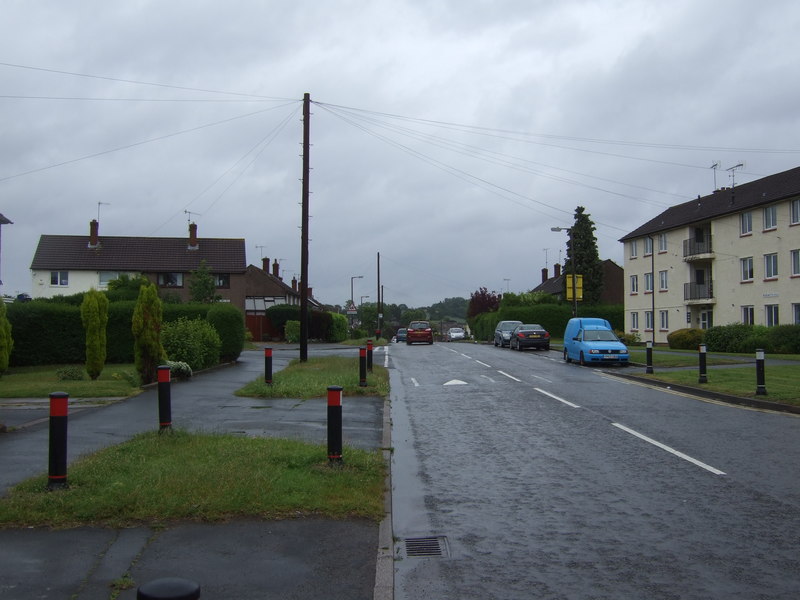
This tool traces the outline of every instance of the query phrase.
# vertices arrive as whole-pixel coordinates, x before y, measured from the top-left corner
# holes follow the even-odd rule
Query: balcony
[[[690,304],[706,304],[715,303],[713,292],[713,282],[705,283],[699,283],[691,282],[684,284],[684,300]]]
[[[683,257],[685,261],[699,260],[713,258],[712,238],[709,234],[705,240],[700,241],[693,239],[683,240]]]

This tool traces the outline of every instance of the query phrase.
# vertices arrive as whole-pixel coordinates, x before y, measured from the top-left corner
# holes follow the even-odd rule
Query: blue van
[[[611,326],[607,320],[598,318],[574,318],[569,320],[564,333],[564,346],[563,357],[566,362],[578,361],[582,365],[595,363],[628,365],[630,356],[627,348],[615,335]]]

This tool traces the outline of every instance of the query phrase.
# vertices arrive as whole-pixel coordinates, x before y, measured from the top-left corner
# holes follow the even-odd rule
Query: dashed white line
[[[468,359],[472,359],[473,358],[465,354],[461,353],[462,356]]]
[[[552,381],[544,377],[536,375],[533,375],[534,378],[540,379],[548,383],[553,383]]]
[[[491,368],[491,365],[485,363],[478,360],[474,361],[481,365],[486,367]]]
[[[726,473],[689,456],[661,443],[618,423],[612,423],[612,425],[630,434],[674,455],[713,473],[717,475],[725,475]]]
[[[412,378],[414,377],[410,378],[412,383],[413,383],[414,387],[419,387],[419,385],[418,381],[414,378]]]
[[[569,406],[575,408],[580,408],[580,406],[566,400],[546,391],[539,388],[533,388],[538,392],[542,394],[552,398]]]
[[[513,380],[517,382],[519,382],[523,381],[501,370],[498,370],[497,372],[504,376]]]

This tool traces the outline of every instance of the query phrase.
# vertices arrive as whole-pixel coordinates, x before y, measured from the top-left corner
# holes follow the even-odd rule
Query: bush
[[[245,330],[244,317],[241,311],[234,306],[223,303],[215,303],[208,308],[206,319],[213,327],[219,336],[221,343],[219,354],[219,359],[224,362],[233,362],[238,358],[244,348],[245,340]]]
[[[334,342],[341,342],[347,339],[348,331],[348,323],[347,318],[345,315],[334,313],[329,313],[331,316],[331,323],[327,338],[327,341]]]
[[[75,366],[67,366],[56,370],[56,376],[59,381],[80,381],[84,379],[84,371],[82,368]]]
[[[199,319],[190,320],[182,317],[175,322],[165,323],[162,327],[161,339],[169,360],[184,362],[194,371],[205,369],[218,364],[221,345],[221,340],[213,326],[205,320]]]
[[[744,353],[754,353],[758,349],[762,349],[770,353],[775,351],[772,343],[770,339],[770,327],[760,326],[752,326],[751,332],[735,346],[735,352]]]
[[[185,380],[190,378],[193,374],[192,370],[188,363],[181,361],[169,361],[168,359],[167,364],[170,368],[170,374],[171,378]]]
[[[638,333],[628,333],[621,331],[615,331],[615,333],[622,343],[623,343],[627,346],[631,346],[639,344],[641,341],[640,337]]]
[[[786,354],[800,354],[800,325],[783,325],[769,328],[767,336],[771,347],[771,352]]]
[[[745,340],[753,335],[753,326],[739,323],[735,323],[729,325],[710,327],[705,333],[704,338],[708,351],[719,352],[739,352]]]
[[[691,328],[684,328],[672,332],[667,336],[668,344],[671,349],[697,350],[700,344],[703,343],[704,335],[704,330]]]
[[[301,335],[300,326],[300,321],[290,320],[285,322],[285,338],[287,342],[294,343],[299,343]]]

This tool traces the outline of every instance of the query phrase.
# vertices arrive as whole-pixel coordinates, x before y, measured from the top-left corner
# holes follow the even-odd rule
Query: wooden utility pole
[[[309,159],[310,143],[310,94],[305,92],[303,102],[303,135],[302,200],[301,249],[300,314],[300,362],[306,362],[308,358],[308,337],[309,333],[308,296],[309,234],[309,185],[310,163]]]
[[[382,330],[382,304],[381,291],[380,260],[380,251],[377,254],[377,326],[376,337],[380,338]]]

